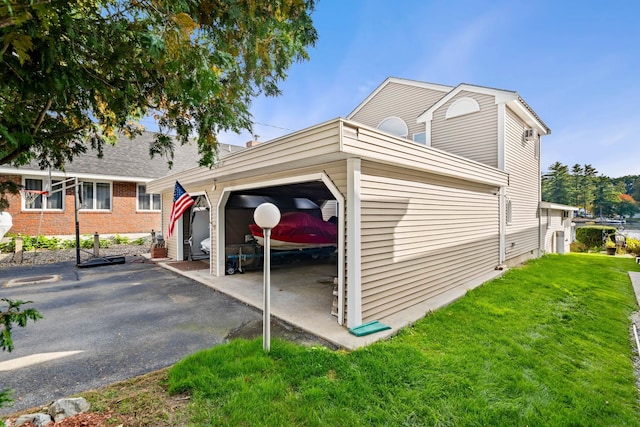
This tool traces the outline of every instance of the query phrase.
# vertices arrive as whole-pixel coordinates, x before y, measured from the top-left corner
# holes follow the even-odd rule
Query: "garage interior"
[[[322,181],[317,181],[234,191],[229,195],[225,207],[225,237],[226,275],[234,275],[257,271],[261,274],[263,263],[263,247],[259,245],[249,229],[249,225],[255,223],[253,216],[256,207],[265,202],[272,203],[277,206],[282,214],[293,212],[301,212],[323,221],[335,220],[337,216],[337,205],[334,197]],[[319,309],[337,317],[337,285],[333,283],[337,273],[336,247],[311,247],[300,249],[287,249],[279,250],[272,243],[271,262],[272,272],[278,271],[280,275],[290,272],[295,277],[307,276],[306,284],[290,288],[290,292],[297,292]],[[283,293],[279,292],[274,298],[284,297]]]
[[[246,189],[230,192],[225,205],[225,234],[226,280],[237,292],[250,294],[262,292],[263,249],[252,235],[248,225],[254,224],[253,214],[256,207],[262,203],[269,202],[275,204],[283,214],[289,212],[303,212],[323,221],[336,223],[338,215],[337,201],[331,192],[321,180],[284,185]],[[328,316],[335,325],[338,314],[338,296],[336,279],[338,275],[337,245],[331,247],[277,250],[272,243],[271,263],[273,287],[281,290],[273,294],[273,299],[286,298],[292,310],[300,311],[318,310],[320,317]],[[189,260],[209,259],[209,254],[203,248],[201,241],[209,238],[209,203],[204,196],[194,196],[195,205],[183,217],[189,221],[183,221],[184,233],[184,255],[189,254]],[[286,292],[278,283],[288,283]]]

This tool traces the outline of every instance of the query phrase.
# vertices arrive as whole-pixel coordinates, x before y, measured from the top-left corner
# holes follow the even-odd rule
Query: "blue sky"
[[[456,86],[459,82],[517,91],[553,131],[542,140],[542,170],[557,160],[571,167],[575,163],[593,165],[600,173],[612,177],[640,173],[640,3],[633,0],[596,2],[565,0],[542,1],[372,0],[320,0],[312,17],[320,39],[310,51],[310,61],[293,65],[286,81],[281,85],[282,97],[256,99],[251,110],[256,123],[254,131],[264,141],[320,122],[349,114],[364,98],[389,76]],[[222,135],[222,142],[244,146],[250,135]]]

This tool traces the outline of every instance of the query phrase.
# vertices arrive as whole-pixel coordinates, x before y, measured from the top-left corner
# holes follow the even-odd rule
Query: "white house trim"
[[[497,104],[497,130],[498,134],[497,149],[497,157],[498,161],[497,168],[501,170],[506,171],[506,166],[505,162],[506,156],[506,143],[505,139],[506,131],[506,122],[505,118],[506,114],[506,109],[505,104]]]
[[[67,179],[75,177],[79,179],[99,181],[105,182],[108,181],[129,182],[146,183],[155,179],[156,178],[142,177],[109,175],[101,174],[75,173],[71,172],[64,174],[51,171],[51,178],[60,179]],[[4,168],[0,167],[0,174],[9,174],[14,175],[19,174],[27,176],[42,177],[49,177],[49,171],[45,170],[18,169],[14,168]]]
[[[183,232],[184,226],[184,214],[178,220],[174,228],[174,232],[176,248],[177,253],[176,258],[178,260],[184,260],[184,240],[186,240]],[[189,192],[189,194],[192,198],[199,196],[204,195],[208,205],[211,209],[211,202],[206,192],[204,191],[198,191],[196,192]],[[209,220],[211,224],[211,217]],[[162,226],[165,227],[164,223]]]
[[[361,263],[361,160],[358,158],[351,158],[347,160],[347,216],[346,220],[347,228],[347,251],[346,255],[348,268],[347,275],[348,296],[347,303],[347,327],[351,328],[362,324]]]

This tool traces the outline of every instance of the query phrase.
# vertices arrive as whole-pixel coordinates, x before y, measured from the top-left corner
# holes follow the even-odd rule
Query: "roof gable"
[[[455,87],[434,104],[422,113],[416,120],[420,123],[427,122],[433,120],[433,113],[444,105],[453,98],[463,91],[493,96],[496,104],[508,104],[516,114],[531,127],[535,127],[543,134],[548,134],[552,131],[548,127],[525,101],[520,96],[517,92],[462,83]]]
[[[347,115],[347,119],[351,119],[372,99],[387,86],[391,83],[395,83],[410,86],[430,89],[446,93],[450,91],[453,87],[444,85],[430,83],[392,77],[389,77],[384,81],[351,112]]]

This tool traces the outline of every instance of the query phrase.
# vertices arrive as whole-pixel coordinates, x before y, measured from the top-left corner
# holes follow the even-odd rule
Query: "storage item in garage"
[[[241,273],[247,270],[254,270],[262,267],[262,248],[254,244],[240,244],[236,245],[228,245],[225,247],[226,263],[226,270],[227,274],[234,274],[236,271]]]

